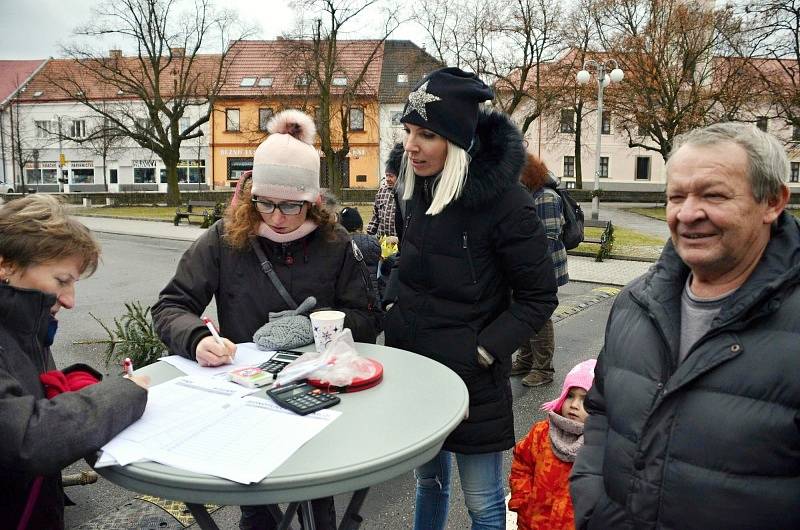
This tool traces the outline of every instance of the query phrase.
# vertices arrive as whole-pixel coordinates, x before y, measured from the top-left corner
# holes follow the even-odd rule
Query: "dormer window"
[[[255,86],[256,81],[256,77],[243,77],[240,83],[241,88],[242,87],[251,87]]]
[[[307,74],[304,74],[297,76],[295,83],[296,86],[308,86],[309,84],[309,78]]]
[[[272,87],[273,85],[273,77],[261,77],[258,82],[258,86],[261,87]]]
[[[339,76],[341,77],[334,77],[332,81],[333,86],[347,86],[347,77],[343,77]]]
[[[408,83],[408,74],[404,73],[398,73],[397,78],[397,83]]]

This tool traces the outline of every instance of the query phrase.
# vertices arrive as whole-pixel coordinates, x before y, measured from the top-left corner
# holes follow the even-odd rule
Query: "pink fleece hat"
[[[565,378],[560,396],[555,400],[544,403],[541,407],[542,410],[559,412],[569,392],[570,387],[580,387],[588,392],[592,385],[594,377],[594,371],[596,363],[596,359],[591,359],[580,363],[571,369]]]

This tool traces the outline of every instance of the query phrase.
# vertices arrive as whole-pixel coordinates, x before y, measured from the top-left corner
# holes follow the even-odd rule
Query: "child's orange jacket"
[[[545,420],[535,424],[527,436],[516,445],[509,479],[511,491],[509,509],[518,513],[518,530],[541,530],[574,529],[574,514],[568,486],[568,479],[573,463],[560,461],[553,452],[549,435],[549,422]]]

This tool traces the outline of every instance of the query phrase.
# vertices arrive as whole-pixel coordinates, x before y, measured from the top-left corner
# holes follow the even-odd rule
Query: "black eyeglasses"
[[[251,201],[259,212],[268,214],[273,213],[276,207],[277,207],[283,215],[299,215],[305,203],[304,201],[296,202],[289,202],[291,201],[276,203],[269,200],[253,197]]]

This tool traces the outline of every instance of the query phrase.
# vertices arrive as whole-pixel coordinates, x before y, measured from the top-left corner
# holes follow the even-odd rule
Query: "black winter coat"
[[[577,528],[604,529],[800,529],[800,223],[784,211],[756,269],[711,324],[711,329],[694,345],[685,361],[677,365],[680,336],[680,299],[689,271],[669,242],[654,268],[624,289],[615,302],[607,324],[605,344],[598,360],[593,388],[589,392],[586,407],[590,414],[585,429],[585,444],[574,465],[571,484]]]
[[[47,338],[50,309],[55,304],[55,297],[38,291],[0,285],[0,528],[15,529],[25,507],[34,479],[43,476],[40,492],[28,524],[29,529],[59,529],[64,527],[63,515],[64,501],[61,483],[61,469],[81,458],[93,453],[142,415],[147,401],[147,392],[128,379],[111,378],[76,392],[63,393],[48,400],[38,375],[56,368],[49,348],[44,345]]]
[[[279,312],[289,308],[261,267],[253,249],[236,250],[223,241],[224,221],[219,221],[198,239],[181,258],[175,275],[162,291],[152,311],[157,332],[173,354],[195,359],[197,342],[210,334],[200,318],[213,297],[216,301],[220,333],[235,343],[252,342],[254,332],[267,322],[269,312]],[[379,310],[369,288],[369,271],[354,255],[351,241],[345,229],[337,225],[335,229],[317,229],[304,238],[287,244],[275,243],[261,237],[256,238],[284,286],[298,305],[310,295],[317,299],[317,308],[333,308],[345,313],[345,326],[350,329],[356,341],[375,343],[379,323]]]
[[[414,195],[406,206],[397,288],[397,302],[387,314],[385,324],[386,344],[420,354],[438,361],[455,371],[465,382],[470,396],[469,415],[446,440],[443,448],[461,453],[482,453],[506,450],[514,445],[512,398],[509,377],[512,353],[548,320],[557,305],[556,286],[546,236],[529,194],[517,181],[525,159],[520,132],[503,114],[482,112],[477,127],[478,148],[473,156],[462,196],[436,216],[425,215],[430,202],[425,191],[426,179],[417,177]],[[489,369],[482,368],[477,361],[477,345],[482,346],[497,359]]]

